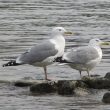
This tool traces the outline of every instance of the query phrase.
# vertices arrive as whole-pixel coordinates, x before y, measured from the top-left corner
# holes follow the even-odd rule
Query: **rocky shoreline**
[[[79,80],[66,80],[50,81],[38,80],[28,79],[24,79],[16,81],[12,80],[14,81],[8,81],[0,80],[0,83],[11,83],[15,86],[20,87],[28,87],[30,88],[30,92],[33,94],[41,94],[54,93],[58,93],[60,95],[86,95],[90,93],[91,91],[91,89],[98,89],[96,90],[106,89],[107,91],[104,95],[102,99],[102,102],[106,103],[110,103],[110,91],[109,93],[110,87],[110,72],[108,72],[104,77],[96,76],[98,75],[90,76],[91,77],[85,76],[83,77]]]

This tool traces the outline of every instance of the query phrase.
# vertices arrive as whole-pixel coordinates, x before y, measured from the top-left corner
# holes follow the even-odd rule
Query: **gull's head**
[[[91,39],[89,43],[91,45],[96,46],[109,45],[110,45],[110,43],[108,42],[104,42],[97,38],[93,38],[95,39]]]
[[[53,27],[52,34],[53,35],[63,35],[72,34],[72,33],[67,31],[67,30],[62,27],[55,27],[54,29]]]

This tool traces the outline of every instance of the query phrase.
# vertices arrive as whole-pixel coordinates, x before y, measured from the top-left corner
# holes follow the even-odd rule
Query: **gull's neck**
[[[63,35],[57,35],[53,37],[53,40],[58,44],[63,47],[65,47],[65,39]]]
[[[91,46],[97,50],[99,54],[100,58],[102,58],[102,51],[99,45],[97,44],[89,44],[89,46]]]
[[[55,36],[54,34],[52,39],[56,39],[54,40],[60,39],[64,39],[64,36],[60,34],[56,34]]]
[[[56,44],[55,48],[59,50],[58,54],[56,55],[61,56],[62,56],[64,52],[65,46],[65,40],[63,36],[64,35],[58,35],[54,36],[50,41],[55,44]]]

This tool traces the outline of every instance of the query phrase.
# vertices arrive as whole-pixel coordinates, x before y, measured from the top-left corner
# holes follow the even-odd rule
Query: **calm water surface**
[[[75,33],[73,36],[66,38],[66,49],[79,46],[86,45],[91,38],[99,38],[105,41],[110,41],[110,1],[108,0],[49,0],[21,0],[23,1],[17,0],[0,0],[0,65],[6,62],[6,61],[14,58],[23,52],[30,48],[37,43],[41,42],[41,41],[49,38],[48,34],[49,34],[52,28],[56,26],[62,26],[66,29]],[[45,95],[39,96],[34,96],[30,95],[28,88],[17,88],[11,85],[4,84],[0,84],[0,110],[59,110],[110,110],[110,105],[104,105],[101,101],[103,95],[105,91],[99,91],[89,95],[85,96],[79,96],[81,97],[76,96],[68,97],[64,96],[64,97],[54,94]],[[10,80],[14,79],[17,80],[26,77],[31,77],[35,79],[42,79],[44,76],[42,68],[37,68],[32,66],[26,65],[15,67],[11,67],[3,68],[1,65],[0,67],[0,78],[6,80]],[[79,73],[75,70],[72,69],[67,66],[63,66],[51,65],[48,69],[48,76],[52,79],[79,79]],[[103,46],[103,57],[102,61],[90,74],[98,74],[104,76],[106,72],[110,72],[110,46]],[[83,75],[87,75],[84,72]]]

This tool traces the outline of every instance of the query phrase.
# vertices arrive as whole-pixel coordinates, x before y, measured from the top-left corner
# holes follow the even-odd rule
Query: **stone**
[[[100,75],[96,74],[92,74],[94,75],[90,75],[90,77],[100,77]]]
[[[80,96],[87,96],[89,93],[90,95],[90,93],[89,89],[85,88],[77,87],[77,89],[76,87],[74,91],[75,95]]]
[[[103,77],[109,79],[110,81],[110,72],[106,73],[107,74]]]
[[[110,92],[106,92],[108,93],[105,93],[102,99],[102,102],[107,103],[109,103],[110,105]]]
[[[21,81],[18,81],[14,83],[14,86],[20,87],[24,87],[31,86],[33,84],[28,82],[23,81],[25,82]]]
[[[88,88],[88,85],[81,80],[77,80],[75,86],[76,89],[78,87],[83,88]]]
[[[33,93],[37,93],[41,94],[46,93],[51,93],[56,91],[56,89],[55,84],[51,85],[50,83],[41,83],[33,85],[30,87],[30,91]]]
[[[57,90],[58,94],[63,95],[72,95],[74,92],[74,85],[75,87],[74,83],[75,85],[74,81],[63,80],[59,80],[61,81],[58,81],[57,86]]]
[[[109,89],[110,87],[110,80],[106,78],[102,78],[92,77],[84,77],[82,80],[83,82],[87,84],[89,88],[98,89]]]
[[[20,87],[24,87],[33,85],[41,83],[44,83],[46,81],[40,80],[28,79],[20,79],[22,80],[18,80],[13,82],[15,86]]]

